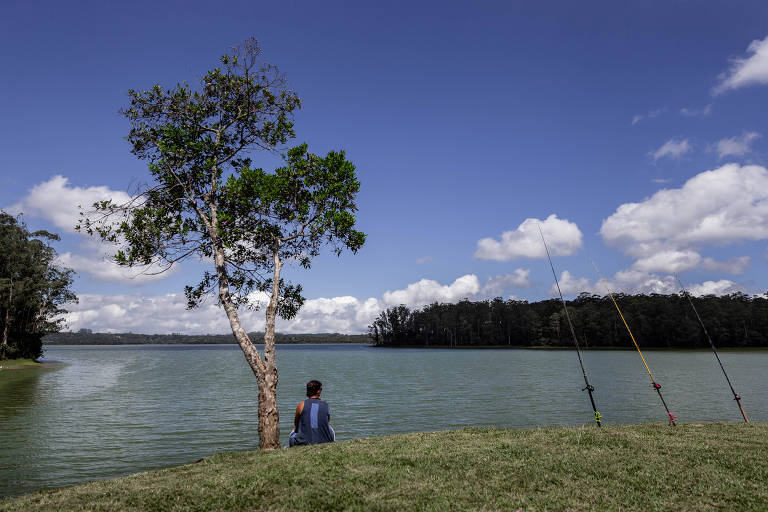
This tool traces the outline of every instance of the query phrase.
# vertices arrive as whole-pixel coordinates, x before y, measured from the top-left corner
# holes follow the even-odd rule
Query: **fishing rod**
[[[580,346],[572,324],[568,310],[562,294],[549,251],[540,226],[538,226],[539,230],[547,255],[556,285],[565,313],[575,346],[579,362],[585,383],[585,387],[582,391],[587,390],[594,414],[594,419],[598,427],[601,427],[601,420],[602,416],[597,410],[593,396],[595,389],[589,382],[584,366],[582,358]]]
[[[603,283],[627,330],[640,357],[651,380],[652,385],[659,397],[669,417],[669,422],[672,426],[676,426],[676,416],[671,413],[660,391],[661,385],[657,383],[651,372],[639,347],[610,289],[607,284],[607,282],[600,273],[594,261],[590,259],[600,279]]]
[[[691,298],[691,297],[677,275],[675,274],[676,279],[680,285],[683,293],[687,298],[706,336],[728,384],[745,422],[750,423],[741,403],[741,396],[736,393],[721,361],[715,346]]]

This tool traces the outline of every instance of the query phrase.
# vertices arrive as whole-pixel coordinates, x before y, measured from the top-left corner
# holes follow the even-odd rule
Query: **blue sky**
[[[161,279],[131,278],[102,259],[111,249],[74,233],[77,203],[125,193],[132,185],[149,178],[143,163],[133,157],[124,138],[130,127],[117,111],[127,103],[127,90],[186,81],[194,85],[230,46],[252,35],[262,42],[264,60],[278,66],[304,102],[296,117],[297,143],[306,141],[315,154],[342,148],[357,166],[361,183],[359,225],[369,239],[358,255],[320,256],[310,271],[287,269],[288,277],[303,284],[309,302],[297,318],[277,325],[284,332],[363,332],[377,312],[386,306],[502,296],[538,300],[553,297],[551,273],[537,238],[540,223],[554,252],[554,262],[566,293],[605,292],[589,260],[593,258],[613,289],[630,293],[675,292],[674,271],[698,293],[765,293],[768,263],[768,130],[765,113],[768,96],[768,5],[764,2],[586,2],[539,2],[527,6],[504,2],[227,2],[212,8],[209,2],[7,2],[0,20],[0,145],[0,207],[23,216],[31,228],[47,228],[63,235],[56,247],[64,262],[78,271],[75,289],[82,299],[67,317],[70,328],[142,332],[227,332],[225,315],[211,303],[194,312],[184,311],[183,285],[195,282],[203,267],[187,263]],[[246,313],[247,330],[263,328],[262,312]],[[273,156],[254,155],[258,164],[270,168],[278,163]]]

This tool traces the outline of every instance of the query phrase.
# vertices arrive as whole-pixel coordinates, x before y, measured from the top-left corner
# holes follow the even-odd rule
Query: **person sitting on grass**
[[[307,399],[297,405],[294,421],[294,428],[289,437],[289,446],[317,444],[335,441],[335,434],[329,423],[330,417],[330,409],[328,404],[319,398],[322,391],[322,383],[316,380],[312,380],[307,383],[306,388]]]

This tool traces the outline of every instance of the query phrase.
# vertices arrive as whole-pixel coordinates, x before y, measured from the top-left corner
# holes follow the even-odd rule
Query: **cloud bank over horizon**
[[[530,270],[517,269],[513,274],[493,276],[483,284],[474,273],[461,276],[448,285],[442,285],[437,281],[426,279],[408,285],[403,289],[384,292],[380,298],[359,299],[351,296],[307,299],[295,318],[288,320],[277,319],[277,331],[287,333],[314,333],[321,332],[358,333],[365,332],[377,315],[386,308],[402,304],[416,308],[435,302],[454,303],[464,299],[479,300],[494,298],[511,287],[529,287],[528,277]],[[79,303],[65,306],[69,312],[63,315],[68,329],[76,331],[83,327],[97,332],[112,332],[210,334],[229,333],[230,329],[226,314],[217,304],[214,296],[193,310],[187,310],[184,293],[170,293],[164,295],[149,297],[136,294],[81,294]],[[255,309],[240,309],[239,314],[247,331],[264,330],[264,310],[269,298],[266,293],[258,292],[250,297],[261,306]]]
[[[474,274],[461,276],[446,286],[436,281],[424,279],[408,285],[403,289],[385,292],[381,298],[370,297],[365,299],[348,296],[308,299],[295,317],[290,320],[277,319],[276,331],[283,333],[318,333],[327,332],[349,334],[366,333],[368,327],[380,312],[387,308],[401,304],[415,309],[434,302],[454,303],[464,300],[486,300],[499,296],[499,291],[509,286],[528,286],[528,270],[518,269],[514,274],[491,277],[483,285]],[[186,309],[186,299],[182,292],[149,297],[136,294],[119,294],[113,295],[81,294],[79,304],[67,305],[68,314],[63,315],[67,329],[75,331],[85,327],[97,332],[131,332],[145,334],[227,334],[231,332],[225,312],[217,305],[214,296],[193,310]],[[560,286],[565,295],[574,296],[583,292],[605,296],[607,284],[613,292],[634,293],[677,293],[681,290],[674,277],[629,270],[619,272],[605,283],[573,276],[567,269],[559,276]],[[713,294],[720,295],[743,291],[743,287],[729,280],[707,281],[688,285],[687,290],[695,296]],[[269,297],[262,293],[255,297],[262,305],[256,309],[241,309],[239,313],[245,329],[250,332],[265,330],[264,309]],[[550,293],[554,297],[557,293],[553,283]]]

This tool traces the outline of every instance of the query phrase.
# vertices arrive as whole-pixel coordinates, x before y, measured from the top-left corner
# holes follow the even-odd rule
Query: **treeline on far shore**
[[[574,346],[561,300],[556,299],[534,302],[496,299],[474,302],[464,300],[455,304],[435,303],[413,310],[403,305],[392,307],[382,312],[368,329],[374,345],[386,347],[405,346],[465,347],[478,346],[555,347]],[[614,296],[640,348],[709,348],[709,343],[686,294],[618,295]],[[690,297],[717,348],[734,347],[746,348],[768,347],[768,295],[754,296],[738,293],[724,296]],[[633,348],[632,341],[610,297],[584,294],[566,304],[578,340],[583,348]]]
[[[166,334],[106,333],[94,333],[87,329],[82,329],[78,332],[64,332],[49,334],[43,340],[44,345],[131,345],[154,344],[235,344],[236,342],[232,334],[206,334],[202,335]],[[366,334],[351,335],[335,333],[300,334],[286,334],[276,333],[276,344],[322,344],[345,343],[370,343],[370,338]],[[249,333],[250,339],[255,343],[263,343],[264,333],[258,332]]]

